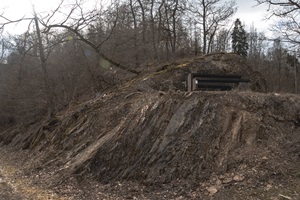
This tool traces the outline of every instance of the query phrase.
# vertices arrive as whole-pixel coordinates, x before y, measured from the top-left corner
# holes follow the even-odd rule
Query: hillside
[[[163,199],[207,199],[211,198],[237,199],[286,198],[298,199],[300,190],[300,99],[298,95],[262,93],[267,87],[262,76],[247,66],[241,57],[231,54],[215,54],[194,59],[151,68],[137,77],[121,85],[87,101],[73,105],[61,111],[51,120],[34,121],[28,124],[10,128],[0,134],[1,147],[9,163],[8,155],[12,155],[19,168],[36,183],[70,199],[100,199],[105,198],[110,199]],[[187,73],[197,71],[208,73],[240,74],[250,79],[252,83],[247,91],[236,90],[224,92],[220,91],[205,91],[185,92],[185,81]]]

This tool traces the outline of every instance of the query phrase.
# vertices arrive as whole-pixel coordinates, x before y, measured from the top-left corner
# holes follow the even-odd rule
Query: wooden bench
[[[246,82],[250,82],[250,80],[248,79],[243,79],[241,75],[234,75],[214,74],[208,74],[194,73],[190,73],[188,76],[187,83],[188,91],[201,90],[220,90],[222,91],[231,90],[239,85],[239,83]]]

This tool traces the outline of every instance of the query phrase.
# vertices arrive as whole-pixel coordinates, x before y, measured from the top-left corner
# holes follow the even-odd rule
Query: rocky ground
[[[219,55],[204,56],[194,60],[160,66],[100,95],[62,110],[53,119],[35,121],[10,128],[0,133],[0,154],[1,160],[0,167],[1,195],[6,199],[167,199],[300,199],[300,99],[299,95],[285,94],[263,93],[267,88],[262,76],[249,68],[240,57],[234,55],[218,54]],[[240,73],[246,78],[252,79],[248,91],[203,91],[185,92],[185,78],[188,73],[196,70],[197,66],[205,72],[214,68],[214,73]]]

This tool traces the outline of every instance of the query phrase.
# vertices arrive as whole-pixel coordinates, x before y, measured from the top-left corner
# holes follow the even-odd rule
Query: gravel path
[[[19,162],[5,149],[0,147],[0,200],[43,200],[47,199],[56,200],[60,200],[65,199],[60,197],[52,191],[39,187],[38,185],[34,184],[30,177],[25,175],[21,170],[22,168],[21,163],[23,162]]]
[[[26,198],[17,192],[7,183],[5,181],[3,178],[0,178],[0,199],[3,200],[22,200]]]

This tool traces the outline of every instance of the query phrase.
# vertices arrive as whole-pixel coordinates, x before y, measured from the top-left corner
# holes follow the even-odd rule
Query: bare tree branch
[[[80,40],[88,45],[101,57],[113,65],[117,67],[127,71],[131,73],[138,74],[137,70],[134,70],[122,65],[111,59],[102,52],[100,50],[102,46],[112,35],[117,24],[118,18],[118,8],[112,28],[111,28],[109,33],[105,39],[98,43],[95,43],[86,38],[83,32],[89,26],[96,23],[100,16],[99,11],[95,8],[87,13],[86,14],[84,10],[82,4],[82,0],[79,0],[74,3],[66,16],[66,18],[59,23],[49,24],[49,20],[45,21],[39,21],[45,27],[44,33],[49,33],[51,29],[59,28],[67,30],[75,34]],[[59,8],[54,11],[58,12]],[[51,17],[55,16],[53,14]]]
[[[269,18],[274,17],[274,16],[279,18],[280,20],[274,27],[274,31],[281,33],[284,37],[284,38],[293,43],[299,44],[300,42],[300,26],[299,22],[300,18],[299,14],[298,14],[300,10],[300,3],[299,1],[291,0],[257,0],[257,1],[259,5],[264,4],[268,5],[269,9],[268,10],[271,14]]]
[[[0,15],[0,19],[4,19],[4,22],[0,22],[0,29],[4,29],[4,27],[10,24],[18,23],[26,20],[33,20],[33,18],[27,18],[23,17],[19,19],[13,20],[11,20],[2,15]]]
[[[60,3],[54,11],[52,11],[51,15],[48,17],[46,18],[48,18],[45,24],[48,24],[50,21],[54,16],[57,12],[59,12],[60,9],[64,2],[64,0],[60,0],[62,1]]]

